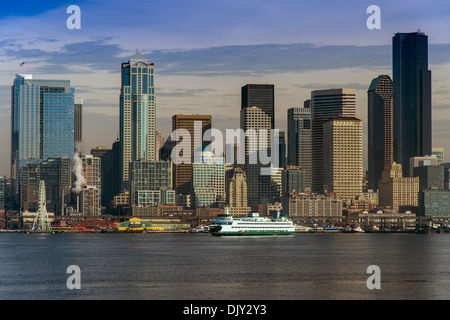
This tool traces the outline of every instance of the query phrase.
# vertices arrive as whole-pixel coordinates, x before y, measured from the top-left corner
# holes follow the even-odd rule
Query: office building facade
[[[292,194],[285,206],[283,206],[284,212],[288,213],[289,217],[296,220],[312,220],[318,223],[326,223],[341,222],[343,218],[342,213],[342,200],[334,196],[330,196],[321,194],[313,194],[308,192],[306,193]]]
[[[38,192],[40,181],[44,179],[46,192],[47,210],[54,213],[56,215],[61,216],[65,214],[66,204],[70,204],[70,198],[72,186],[72,175],[71,158],[51,158],[36,163],[30,163],[21,167],[19,178],[19,212],[32,211],[36,212],[38,208]]]
[[[425,215],[425,195],[428,190],[444,190],[444,166],[440,165],[427,165],[423,166],[418,166],[413,168],[413,176],[419,178],[418,210],[418,214],[422,216]]]
[[[368,185],[369,189],[378,189],[378,181],[381,177],[381,173],[386,165],[390,165],[393,161],[393,86],[391,78],[387,75],[381,75],[373,80],[368,90]]]
[[[20,169],[23,165],[52,157],[72,157],[74,149],[74,88],[70,87],[70,80],[43,80],[33,79],[32,74],[17,74],[14,80],[11,93],[11,179],[18,179]]]
[[[154,79],[155,75],[155,68],[153,63],[150,63],[137,51],[128,62],[122,63],[121,70],[120,116],[121,169],[122,189],[129,189],[129,163],[140,159],[155,160],[155,140],[156,118],[155,83]]]
[[[305,177],[305,172],[303,168],[299,166],[287,166],[282,172],[282,197],[288,197],[292,193],[299,193],[304,192],[306,188]]]
[[[450,214],[450,190],[445,190],[429,189],[424,191],[424,203],[423,216],[432,217],[437,217],[435,216],[444,217],[448,217]]]
[[[354,117],[343,117],[339,116],[330,119],[323,124],[323,162],[324,166],[323,171],[324,191],[336,193],[341,199],[346,200],[353,199],[362,194],[363,173],[362,140],[362,121]]]
[[[250,206],[261,204],[273,203],[275,201],[279,201],[281,194],[281,182],[279,185],[276,180],[281,173],[281,169],[279,168],[269,174],[265,170],[269,169],[272,163],[272,153],[277,151],[272,146],[272,138],[271,119],[263,110],[255,106],[242,109],[240,118],[241,128],[246,134],[245,139],[245,163],[243,167],[247,177],[248,197],[248,201]],[[261,161],[261,155],[265,155],[268,157]]]
[[[439,165],[440,165],[444,163],[444,148],[437,147],[433,147],[435,148],[432,148],[432,155],[436,156]]]
[[[306,100],[303,108],[292,108],[288,109],[287,114],[288,114],[287,118],[288,136],[287,140],[288,148],[288,154],[287,161],[288,165],[299,166],[302,168],[305,180],[305,187],[311,189],[312,185],[312,154],[311,147],[312,149],[311,138],[311,115],[310,100]]]
[[[241,110],[252,107],[257,107],[261,109],[270,119],[271,123],[271,129],[275,129],[275,101],[274,84],[247,84],[241,88]]]
[[[168,161],[159,161],[145,160],[141,159],[130,163],[130,205],[142,207],[147,206],[155,206],[159,203],[175,203],[175,193],[172,188],[172,162]]]
[[[324,157],[323,152],[323,126],[324,122],[335,116],[354,117],[356,112],[356,93],[355,89],[327,89],[325,90],[316,90],[311,92],[311,112],[312,126],[311,130],[312,156],[312,191],[316,193],[323,193],[323,187],[324,183],[323,178],[323,171],[324,165],[323,161]]]
[[[379,182],[379,205],[384,208],[388,207],[398,212],[403,207],[413,208],[412,207],[417,208],[418,204],[419,186],[419,177],[403,177],[402,165],[394,162],[390,165],[387,165],[382,173],[382,176]]]
[[[78,149],[81,154],[83,151],[81,147],[82,146],[83,136],[83,129],[82,131],[83,125],[83,98],[75,98],[74,109],[74,139],[75,147],[74,151],[77,151],[77,146],[78,144]]]
[[[393,87],[394,147],[394,161],[402,165],[403,169],[403,175],[406,176],[410,174],[410,165],[409,161],[410,157],[431,155],[432,149],[432,128],[431,117],[432,113],[431,98],[431,72],[428,68],[428,36],[419,31],[411,33],[396,33],[393,38]]]
[[[181,128],[190,138],[190,145],[186,145],[187,150],[183,150],[189,152],[190,163],[181,163],[177,164],[177,159],[170,158],[174,164],[173,173],[173,187],[177,194],[193,195],[192,166],[194,159],[194,153],[203,147],[208,146],[210,142],[202,139],[204,136],[207,130],[211,129],[211,115],[184,115],[181,114],[172,116],[172,133]],[[184,138],[176,137],[172,137],[175,138],[169,141],[172,146],[172,152],[174,147],[184,141],[178,141],[178,139],[182,140]],[[198,133],[196,129],[196,128],[198,128]]]
[[[209,148],[204,148],[201,154],[201,162],[197,163],[198,162],[193,163],[193,194],[195,207],[199,208],[208,206],[213,207],[218,207],[221,203],[225,203],[226,198],[225,185],[225,162],[223,157],[217,157],[211,152]]]
[[[226,183],[227,202],[229,213],[235,216],[245,216],[252,210],[248,205],[247,192],[247,180],[245,172],[239,167],[235,167],[227,172]]]

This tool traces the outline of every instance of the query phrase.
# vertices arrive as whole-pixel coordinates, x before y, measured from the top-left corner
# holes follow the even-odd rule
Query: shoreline
[[[130,231],[108,230],[109,231],[101,230],[53,230],[49,232],[42,232],[23,229],[18,230],[0,230],[0,234],[9,234],[13,233],[20,234],[208,234],[208,232],[191,232],[188,230],[175,230],[153,231],[146,231],[142,230]],[[328,231],[297,231],[291,234],[449,234],[449,232],[442,232],[438,230],[391,230],[387,231],[381,231],[359,232]]]

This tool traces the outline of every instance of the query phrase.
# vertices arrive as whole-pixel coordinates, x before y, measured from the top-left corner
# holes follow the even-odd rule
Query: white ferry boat
[[[215,236],[235,236],[266,235],[287,235],[295,233],[295,227],[292,221],[284,217],[279,217],[279,213],[276,218],[261,217],[256,213],[251,213],[246,217],[238,218],[234,218],[227,210],[227,214],[219,214],[215,220],[214,219],[209,227],[209,233]]]

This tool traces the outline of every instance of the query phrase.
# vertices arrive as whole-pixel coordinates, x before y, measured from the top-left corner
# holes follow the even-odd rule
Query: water
[[[318,300],[355,299],[450,299],[450,234],[417,235],[413,234],[339,234],[299,234],[281,237],[215,237],[205,234],[60,234],[53,235],[0,234],[0,299],[74,299],[193,300],[287,300],[310,299]],[[81,290],[68,290],[66,283],[69,276],[65,271],[69,265],[78,265],[81,271]],[[378,265],[381,271],[381,290],[368,290],[366,283],[369,276],[366,272],[369,265]]]

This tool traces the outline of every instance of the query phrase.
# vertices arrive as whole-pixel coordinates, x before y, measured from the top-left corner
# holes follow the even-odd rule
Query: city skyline
[[[310,300],[450,299],[446,276],[450,260],[447,237],[450,233],[450,112],[450,1],[405,0],[391,1],[200,0],[96,1],[31,1],[5,3],[0,10],[0,151],[0,299],[50,299],[158,300],[155,310],[175,317],[264,315],[270,318],[287,318],[290,307],[286,301]],[[245,298],[261,301],[243,305]],[[272,305],[270,300],[282,300],[283,305]]]
[[[282,2],[277,10],[265,1],[261,7],[274,10],[265,16],[261,8],[251,14],[255,27],[245,23],[238,24],[238,18],[250,11],[250,2],[238,7],[234,1],[228,5],[228,18],[235,12],[235,28],[241,30],[241,37],[233,37],[231,31],[226,32],[223,19],[210,25],[221,38],[199,41],[201,30],[190,38],[198,40],[189,43],[189,37],[182,41],[174,38],[182,23],[164,31],[165,22],[154,30],[163,35],[145,43],[136,39],[140,32],[133,34],[130,29],[119,32],[118,27],[105,31],[113,22],[105,23],[104,28],[95,28],[91,17],[102,12],[101,8],[81,2],[82,18],[82,29],[78,31],[65,29],[66,7],[55,8],[44,5],[41,13],[32,10],[29,14],[14,12],[4,13],[0,21],[4,36],[4,46],[1,52],[2,78],[0,109],[2,114],[1,133],[5,138],[0,141],[3,150],[10,150],[9,140],[10,91],[13,77],[18,73],[29,73],[40,79],[68,79],[83,102],[83,153],[100,145],[110,146],[118,136],[119,119],[120,63],[128,61],[137,48],[148,61],[155,62],[156,76],[156,108],[157,130],[167,137],[171,130],[171,117],[175,114],[211,114],[215,128],[239,128],[240,92],[242,86],[249,83],[272,83],[275,88],[275,126],[286,133],[287,109],[302,106],[304,100],[310,99],[312,90],[334,88],[354,88],[356,92],[356,116],[363,120],[363,155],[367,158],[367,91],[372,79],[382,74],[392,75],[392,35],[397,32],[414,32],[418,27],[429,36],[429,68],[433,73],[433,147],[443,147],[448,150],[446,122],[450,120],[445,111],[450,105],[447,76],[449,67],[450,38],[439,31],[441,15],[433,15],[433,21],[427,21],[426,14],[414,13],[415,9],[432,10],[417,4],[401,8],[397,5],[380,2],[382,14],[382,30],[368,30],[365,25],[367,5],[354,2],[348,15],[351,26],[334,27],[343,34],[335,39],[319,32],[336,25],[338,17],[332,15],[333,6],[289,5],[298,9],[297,13],[303,17],[313,13],[326,17],[321,28],[302,29],[310,32],[297,34],[295,28],[276,37],[282,31],[275,27],[266,35],[267,28],[262,25],[263,18],[277,19],[287,10],[288,3]],[[0,174],[9,176],[9,154],[5,152],[0,159]],[[412,23],[397,19],[393,21],[390,17],[399,15],[401,9],[403,16],[420,16],[419,22]],[[292,14],[284,13],[287,18],[284,28],[300,27]],[[122,8],[109,6],[103,3],[106,16],[113,16]],[[21,28],[42,19],[47,22],[35,30]],[[208,21],[212,21],[224,3],[218,3]],[[196,24],[193,20],[183,22],[189,31]],[[60,20],[61,28],[50,32],[51,26]],[[174,8],[172,20],[186,5]],[[211,4],[198,12],[197,18],[204,15]],[[356,35],[351,39],[344,36],[351,30]],[[442,2],[433,10],[444,9],[446,4]],[[200,8],[196,4],[189,12]],[[41,36],[32,34],[44,30]],[[24,61],[26,66],[19,66]]]

